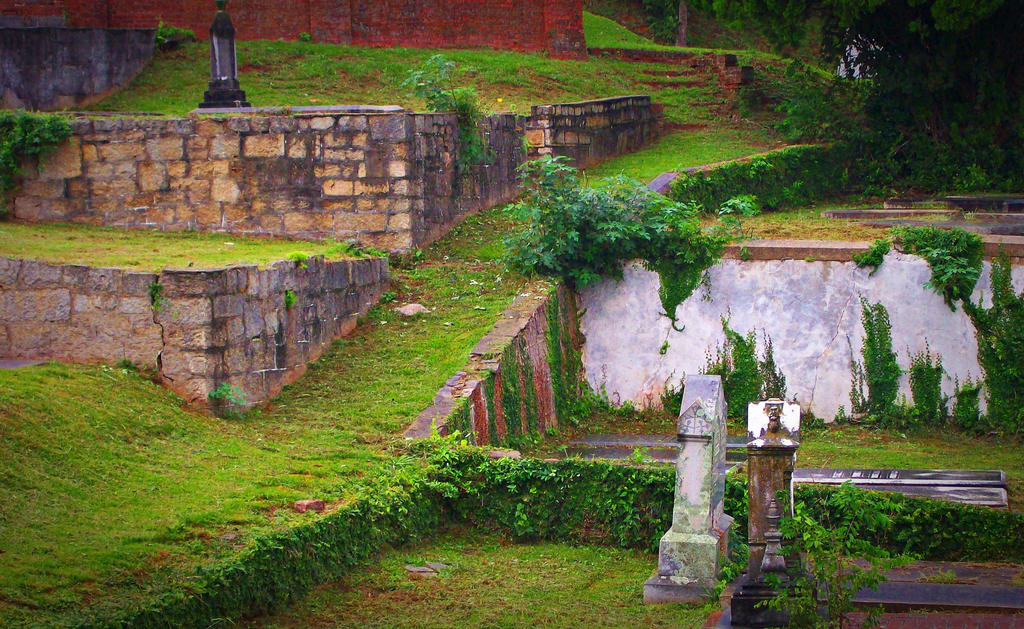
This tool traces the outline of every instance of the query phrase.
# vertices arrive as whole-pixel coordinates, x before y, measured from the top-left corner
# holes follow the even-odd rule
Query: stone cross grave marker
[[[676,488],[671,529],[661,538],[657,573],[645,583],[643,600],[647,603],[703,601],[716,583],[721,554],[726,551],[728,530],[733,520],[723,510],[725,481],[726,423],[727,410],[720,376],[694,375],[687,377],[677,428],[679,450],[676,462]]]

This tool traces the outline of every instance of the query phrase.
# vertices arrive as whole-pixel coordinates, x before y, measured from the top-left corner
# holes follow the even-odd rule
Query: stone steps
[[[956,228],[981,235],[1024,236],[1024,222],[1001,223],[996,222],[947,221],[893,220],[876,220],[860,221],[861,224],[874,227],[913,226],[913,227],[930,226],[940,229],[952,229]]]
[[[963,215],[956,209],[916,208],[900,208],[898,209],[837,209],[822,211],[821,216],[825,218],[844,219],[894,219],[918,217],[959,217]]]
[[[977,212],[1024,212],[1024,196],[1020,195],[952,195],[938,198],[893,198],[886,201],[883,206],[887,209],[946,208]]]

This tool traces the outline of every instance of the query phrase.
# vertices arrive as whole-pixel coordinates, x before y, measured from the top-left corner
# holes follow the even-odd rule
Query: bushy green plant
[[[6,195],[15,187],[23,159],[44,156],[71,135],[71,129],[66,118],[57,115],[30,113],[22,110],[6,111],[0,110],[0,219],[6,214]]]
[[[954,383],[954,403],[951,414],[951,420],[954,425],[966,432],[976,433],[984,432],[987,426],[985,419],[981,414],[980,405],[981,392],[983,385],[982,381],[975,381],[968,376],[962,383],[957,378]]]
[[[764,334],[764,344],[765,348],[763,358],[759,360],[756,353],[756,337],[753,331],[744,336],[729,327],[729,319],[722,317],[722,324],[726,342],[708,354],[706,363],[701,372],[710,375],[719,375],[723,382],[723,389],[731,418],[746,418],[747,404],[774,397],[784,400],[786,393],[786,384],[785,377],[775,362],[773,344],[769,336]]]
[[[185,42],[193,42],[198,41],[193,30],[176,27],[167,24],[160,20],[155,33],[155,44],[158,49],[164,50],[168,50],[176,48]]]
[[[891,245],[889,239],[883,238],[874,241],[867,251],[857,254],[853,254],[852,259],[859,268],[871,267],[869,276],[874,275],[883,262],[886,254],[890,251]]]
[[[472,165],[484,163],[488,160],[487,151],[479,125],[487,115],[474,88],[467,86],[456,86],[456,64],[442,55],[433,55],[419,69],[411,71],[403,84],[413,95],[424,100],[429,111],[436,112],[451,112],[456,115],[459,128],[459,142],[458,165],[464,169]]]
[[[926,346],[925,350],[912,355],[909,372],[909,376],[915,415],[918,420],[927,425],[937,426],[942,424],[946,421],[948,397],[942,394],[941,383],[944,372],[941,355],[931,355],[930,349]]]
[[[887,580],[881,571],[889,557],[888,553],[864,539],[863,532],[882,529],[892,526],[892,519],[874,503],[863,500],[864,492],[847,482],[825,499],[826,508],[814,517],[803,503],[796,503],[794,516],[783,520],[779,528],[786,540],[785,555],[803,555],[806,573],[799,575],[769,603],[769,607],[789,612],[789,627],[800,629],[842,629],[849,626],[845,618],[853,609],[852,599],[856,593],[865,588],[873,588]],[[868,621],[862,627],[876,626],[881,608],[870,610]],[[819,593],[824,594],[824,617],[822,613]],[[779,586],[777,577],[773,585]]]
[[[956,302],[964,302],[969,300],[980,275],[983,255],[983,242],[979,235],[959,229],[944,230],[931,226],[911,227],[899,226],[891,229],[892,237],[908,252],[923,257],[928,263],[931,269],[931,278],[925,286],[942,295],[948,306],[954,311]]]
[[[284,302],[285,308],[289,310],[296,304],[297,300],[297,296],[293,289],[286,289],[284,293]]]
[[[848,140],[864,133],[865,121],[865,103],[869,94],[867,82],[836,75],[794,60],[786,68],[780,103],[777,108],[784,116],[775,127],[792,142],[826,142],[841,139]]]
[[[964,307],[977,332],[978,350],[978,360],[984,372],[988,422],[1009,433],[1024,433],[1024,293],[1016,294],[1013,289],[1009,259],[1003,254],[992,265],[992,306],[987,308],[965,301]]]
[[[743,195],[755,195],[763,209],[771,210],[808,204],[830,196],[838,195],[850,185],[850,151],[843,145],[829,146],[795,146],[774,151],[769,154],[746,161],[731,162],[709,170],[681,174],[672,184],[670,195],[676,202],[696,204],[710,210],[720,207],[730,199]]]
[[[238,406],[244,406],[247,401],[245,393],[242,389],[227,382],[223,382],[208,394],[209,399],[215,401],[219,401]]]
[[[899,389],[899,378],[902,372],[897,362],[896,354],[892,349],[891,326],[887,309],[880,303],[873,304],[861,298],[862,314],[861,319],[865,334],[861,353],[863,362],[854,361],[853,372],[853,385],[851,393],[851,404],[855,412],[865,412],[886,427],[898,422],[901,415],[898,411],[896,402]],[[867,387],[866,396],[862,387]]]
[[[522,165],[525,195],[508,210],[526,226],[506,237],[506,262],[516,271],[560,277],[573,287],[585,287],[603,277],[622,278],[622,262],[639,259],[660,277],[659,296],[667,317],[675,324],[675,310],[699,285],[705,271],[717,260],[730,237],[720,230],[704,230],[694,208],[672,202],[635,181],[617,177],[601,187],[588,187],[582,182],[576,169],[566,164],[565,158],[545,157]]]

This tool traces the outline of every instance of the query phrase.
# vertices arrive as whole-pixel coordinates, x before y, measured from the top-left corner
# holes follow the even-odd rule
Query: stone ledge
[[[868,241],[796,240],[752,240],[728,245],[723,252],[723,259],[737,259],[747,261],[792,260],[851,262],[853,255],[867,251],[872,243]],[[985,258],[992,259],[1004,253],[1011,258],[1024,258],[1024,236],[1009,236],[988,235],[982,236]]]

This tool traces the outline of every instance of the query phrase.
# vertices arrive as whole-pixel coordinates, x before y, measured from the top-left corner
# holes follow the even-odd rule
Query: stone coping
[[[868,241],[796,240],[751,240],[728,245],[723,253],[723,259],[738,259],[747,261],[792,260],[851,262],[853,255],[861,253],[869,249],[872,243]],[[984,255],[988,258],[996,258],[1002,251],[1011,258],[1024,258],[1024,236],[1011,236],[987,235],[982,237],[984,244]]]
[[[332,106],[289,106],[255,107],[192,109],[188,116],[234,114],[241,115],[248,114],[271,115],[277,115],[296,114],[298,118],[307,115],[332,114],[393,114],[407,111],[404,107],[389,105],[384,106],[362,105],[336,105]]]

